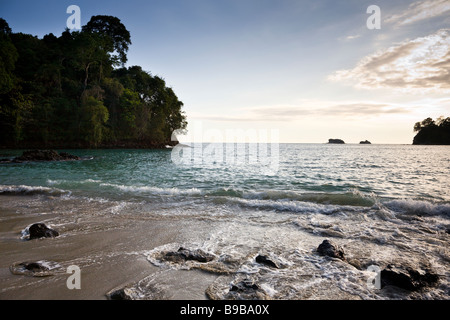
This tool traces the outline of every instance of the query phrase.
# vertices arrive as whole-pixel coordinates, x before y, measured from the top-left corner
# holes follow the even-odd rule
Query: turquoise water
[[[0,166],[0,185],[7,186],[48,187],[67,191],[77,195],[86,195],[117,199],[135,197],[141,199],[163,196],[220,197],[233,197],[245,199],[262,199],[279,200],[284,199],[354,205],[371,205],[377,200],[400,199],[423,200],[437,203],[450,201],[450,148],[443,146],[366,145],[281,144],[279,148],[279,155],[270,159],[274,171],[264,172],[265,163],[257,160],[231,163],[225,156],[213,159],[205,154],[201,157],[193,158],[191,163],[176,164],[171,159],[171,149],[163,150],[66,150],[84,158],[84,160],[70,162],[4,164]],[[21,154],[17,150],[2,153],[11,156]]]
[[[310,299],[358,297],[364,299],[403,299],[413,297],[403,291],[373,290],[368,287],[368,267],[375,264],[381,268],[391,263],[431,269],[441,277],[440,285],[430,291],[414,293],[416,299],[448,299],[450,290],[448,263],[450,259],[450,148],[445,146],[378,145],[281,144],[266,150],[261,146],[222,144],[202,144],[180,149],[152,150],[62,150],[82,157],[82,161],[10,163],[0,164],[0,195],[9,195],[1,205],[20,214],[43,217],[52,212],[57,217],[48,222],[61,228],[80,219],[107,219],[113,215],[118,224],[147,219],[167,221],[169,227],[172,220],[187,227],[178,229],[178,236],[164,245],[136,253],[132,241],[120,249],[121,253],[145,255],[149,262],[163,269],[150,280],[163,291],[178,285],[178,278],[168,285],[171,270],[205,269],[213,273],[230,265],[237,266],[227,278],[219,277],[214,284],[205,283],[215,297],[226,297],[230,282],[250,278],[258,283],[272,299]],[[209,252],[218,258],[211,263],[179,265],[158,259],[166,250],[177,250],[180,246]],[[331,239],[344,246],[348,258],[359,261],[356,265],[331,261],[316,254],[315,249],[325,239]],[[255,262],[254,257],[261,252],[270,256],[285,266],[273,271]],[[19,156],[21,151],[3,150],[1,158]],[[76,263],[89,264],[92,257],[85,257],[86,263],[81,257]],[[94,259],[104,253],[97,252]]]

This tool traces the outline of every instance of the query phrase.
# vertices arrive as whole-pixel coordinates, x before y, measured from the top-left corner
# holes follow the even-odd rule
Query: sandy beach
[[[134,283],[152,274],[161,272],[160,268],[153,265],[146,259],[145,252],[163,244],[175,241],[182,241],[184,233],[189,233],[189,223],[172,218],[164,219],[129,219],[113,216],[108,219],[80,213],[62,216],[57,213],[41,214],[22,214],[8,208],[9,205],[21,201],[26,204],[24,197],[10,196],[1,196],[0,201],[0,250],[2,254],[0,265],[0,300],[15,299],[61,300],[70,299],[106,299],[106,293],[112,289]],[[165,292],[164,299],[206,299],[205,288],[218,276],[195,270],[189,271],[189,277],[184,276],[185,270],[174,270],[169,274],[177,280],[166,279],[170,284]],[[20,262],[41,260],[54,261],[61,266],[53,275],[45,277],[37,277],[11,274],[10,265]],[[28,240],[21,240],[21,232],[26,226],[39,222],[43,222],[54,227],[60,233],[59,237]],[[78,265],[81,271],[81,290],[67,288],[66,281],[71,274],[65,272],[70,265]],[[202,224],[200,220],[195,224]],[[178,287],[172,283],[179,283]]]
[[[449,257],[444,245],[448,242],[448,235],[440,226],[435,230],[425,228],[421,218],[413,218],[401,230],[412,235],[421,232],[419,243],[427,243],[435,252],[435,259],[409,248],[407,235],[400,233],[392,235],[402,240],[392,245],[386,245],[380,236],[369,241],[364,228],[365,214],[360,217],[360,222],[347,231],[350,236],[345,240],[342,232],[335,229],[330,216],[298,218],[294,215],[278,213],[277,222],[273,221],[273,212],[255,214],[251,209],[243,209],[237,215],[230,212],[214,216],[209,212],[199,212],[193,207],[167,213],[163,204],[149,213],[143,204],[77,198],[72,196],[28,195],[0,195],[0,249],[2,256],[0,263],[0,300],[102,300],[110,298],[111,293],[127,288],[127,299],[140,300],[232,300],[237,299],[304,300],[441,299],[447,296],[447,271],[443,263]],[[385,268],[392,263],[401,268],[413,268],[440,278],[438,283],[427,283],[423,289],[411,291],[388,285],[380,290],[370,287],[369,280],[374,276],[369,267],[375,265]],[[42,223],[59,232],[58,237],[27,240],[25,229],[33,223]],[[326,239],[331,239],[345,248],[345,257],[330,257],[319,254],[317,246]],[[43,262],[54,267],[44,274],[16,272],[22,262]],[[80,269],[80,289],[70,289],[66,282],[73,275],[67,272],[72,265]],[[382,230],[386,228],[385,220],[377,218],[370,223],[372,230]],[[344,218],[338,214],[336,223]],[[393,234],[386,229],[386,235]]]

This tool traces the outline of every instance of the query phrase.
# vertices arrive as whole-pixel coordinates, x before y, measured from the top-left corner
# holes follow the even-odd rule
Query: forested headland
[[[171,88],[167,86],[163,78],[152,75],[138,66],[124,67],[127,60],[127,54],[131,41],[130,33],[118,18],[110,16],[93,16],[87,24],[78,31],[65,30],[59,37],[49,34],[40,39],[34,35],[13,32],[6,21],[0,18],[0,148],[114,148],[119,147],[142,148],[158,148],[171,143],[171,133],[177,129],[185,129],[187,124],[182,103]]]
[[[431,118],[427,118],[420,122],[416,122],[414,126],[414,131],[417,133],[413,140],[413,144],[418,145],[450,145],[450,117],[445,118],[444,116],[440,116],[436,121]]]

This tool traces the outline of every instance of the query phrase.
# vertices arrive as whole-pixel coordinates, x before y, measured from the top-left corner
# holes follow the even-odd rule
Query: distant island
[[[360,141],[359,145],[360,144],[371,144],[371,142],[367,140],[363,141]]]
[[[331,144],[344,144],[346,143],[342,140],[340,139],[329,139],[328,143]]]
[[[187,125],[185,114],[182,110],[183,104],[162,77],[152,75],[138,66],[125,67],[128,49],[131,44],[130,33],[117,17],[99,15],[91,17],[89,22],[78,31],[71,31],[67,29],[58,37],[51,33],[46,35],[41,39],[32,35],[21,33],[13,33],[7,22],[0,17],[0,148],[41,149],[84,148],[163,148],[177,143],[171,141],[171,134],[178,129],[184,130]]]
[[[413,145],[450,145],[450,117],[445,118],[442,116],[435,121],[431,118],[424,119],[422,122],[416,122],[414,126],[414,132],[418,132],[417,133],[413,140]]]

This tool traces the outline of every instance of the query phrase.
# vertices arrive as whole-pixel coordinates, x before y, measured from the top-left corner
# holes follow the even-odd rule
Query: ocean
[[[0,245],[2,249],[0,298],[36,298],[36,291],[42,299],[65,298],[105,298],[108,291],[125,285],[135,291],[137,299],[229,299],[233,285],[250,281],[258,288],[259,298],[295,300],[304,299],[449,299],[450,223],[450,150],[449,146],[294,144],[265,145],[233,144],[201,144],[162,150],[62,150],[81,157],[81,161],[0,163]],[[439,284],[412,292],[389,285],[380,288],[373,285],[374,269],[381,270],[389,265],[406,266],[420,270],[430,270],[439,276]],[[70,265],[78,265],[82,271],[82,290],[68,290],[65,285],[66,272],[56,272],[53,278],[33,280],[10,272],[11,265],[29,259],[53,260],[64,270]],[[35,222],[44,222],[60,231],[60,236],[54,239],[26,240],[26,227]],[[211,261],[164,259],[166,252],[176,252],[180,248],[203,251],[213,257]],[[326,238],[344,248],[346,261],[319,255],[316,249]],[[1,158],[12,158],[21,154],[21,150],[1,150]],[[255,261],[257,255],[268,257],[277,267]],[[43,289],[44,281],[52,284]]]

